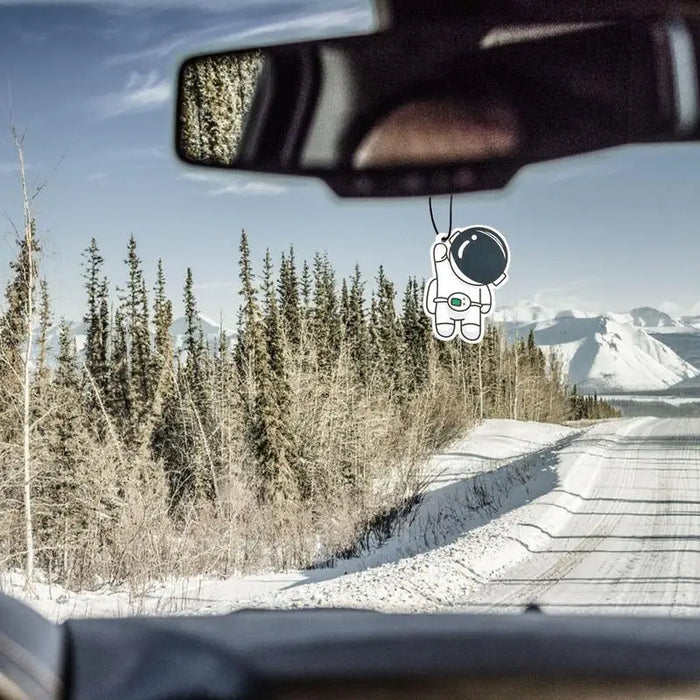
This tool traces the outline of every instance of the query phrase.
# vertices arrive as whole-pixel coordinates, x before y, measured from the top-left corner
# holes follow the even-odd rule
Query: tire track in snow
[[[593,528],[580,537],[570,537],[579,540],[566,554],[554,554],[555,562],[544,570],[539,578],[498,600],[495,604],[500,607],[514,606],[519,609],[523,604],[523,599],[527,603],[537,603],[544,594],[568,576],[591,552],[596,550],[615,529],[621,519],[622,515],[614,515],[614,503],[607,503],[603,513],[597,513],[591,522]],[[613,438],[602,441],[606,452],[599,455],[593,474],[596,476],[590,480],[588,490],[583,494],[579,491],[575,497],[580,502],[582,498],[589,498],[596,493],[597,478],[604,462],[610,459],[610,451],[616,449],[620,441],[629,430],[629,426],[616,434]],[[551,531],[545,530],[534,523],[523,522],[520,527],[528,527],[537,529],[547,537],[546,548],[537,553],[545,554],[553,540]],[[629,469],[624,468],[623,477],[629,478]],[[585,463],[578,468],[591,468],[592,465]],[[563,522],[559,522],[562,530]],[[570,523],[571,517],[565,522]]]
[[[522,605],[535,597],[544,610],[568,612],[662,614],[699,614],[700,601],[700,419],[648,419],[629,423],[627,430],[620,432],[619,446],[607,445],[611,455],[601,463],[592,494],[579,494],[579,503],[560,534],[547,533],[549,541],[541,551],[533,551],[528,558],[491,582],[471,598],[470,607],[480,604],[499,610]]]

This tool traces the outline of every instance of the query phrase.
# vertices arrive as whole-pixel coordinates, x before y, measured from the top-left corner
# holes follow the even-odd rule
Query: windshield
[[[697,287],[699,147],[692,143],[621,148],[524,168],[504,191],[433,198],[431,214],[426,199],[342,201],[315,180],[235,174],[181,164],[174,151],[175,87],[179,65],[192,53],[273,41],[367,31],[375,21],[366,3],[246,3],[124,2],[4,3],[0,9],[0,66],[6,85],[0,105],[0,187],[3,194],[0,331],[0,590],[25,599],[49,617],[230,611],[244,607],[354,607],[393,611],[519,611],[532,602],[554,612],[698,615],[700,441],[700,291]],[[490,255],[488,275],[471,267],[469,250]],[[441,277],[441,260],[459,271],[453,287]]]

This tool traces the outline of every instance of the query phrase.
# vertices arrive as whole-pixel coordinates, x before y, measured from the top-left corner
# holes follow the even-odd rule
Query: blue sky
[[[35,202],[45,250],[42,268],[47,276],[58,315],[77,319],[84,309],[79,255],[94,235],[106,259],[106,271],[112,283],[123,283],[126,241],[134,233],[149,281],[153,282],[156,258],[163,257],[171,295],[179,311],[186,266],[193,268],[200,308],[205,314],[234,325],[237,302],[237,247],[241,228],[248,230],[256,261],[268,246],[275,257],[293,243],[300,257],[310,257],[315,249],[325,249],[341,274],[348,274],[357,261],[369,277],[381,263],[402,287],[407,275],[429,276],[428,250],[433,235],[424,198],[365,202],[336,199],[321,183],[283,178],[238,175],[188,167],[176,161],[172,148],[173,86],[179,62],[190,53],[370,27],[371,15],[363,0],[324,3],[319,0],[160,2],[123,1],[118,3],[0,4],[0,211],[19,223],[21,203],[9,126],[10,103],[17,126],[27,129],[26,154],[31,179],[49,182]],[[671,145],[622,149],[525,169],[504,192],[455,197],[455,225],[488,224],[505,233],[512,251],[510,282],[496,295],[499,306],[526,299],[549,306],[622,311],[638,305],[657,306],[674,313],[700,312],[700,285],[697,268],[700,251],[700,145]],[[0,285],[14,251],[12,225],[4,218],[0,224]],[[437,200],[438,219],[447,222],[447,199]]]

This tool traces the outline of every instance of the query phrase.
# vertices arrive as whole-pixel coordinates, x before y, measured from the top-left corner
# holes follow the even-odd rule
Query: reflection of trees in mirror
[[[187,160],[215,165],[231,164],[236,156],[241,142],[246,116],[252,102],[257,82],[263,63],[260,51],[249,51],[233,54],[208,56],[195,59],[187,63],[183,70],[180,94],[179,141],[182,154]]]

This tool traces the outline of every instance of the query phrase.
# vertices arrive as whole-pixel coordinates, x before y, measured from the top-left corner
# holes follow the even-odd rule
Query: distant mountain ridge
[[[651,307],[638,307],[626,313],[610,313],[597,315],[570,309],[559,311],[528,303],[512,307],[505,307],[494,314],[494,320],[505,325],[511,338],[526,336],[532,330],[536,343],[544,349],[553,348],[561,358],[569,382],[578,386],[584,391],[611,391],[662,390],[684,381],[692,380],[700,375],[700,369],[685,359],[670,346],[672,342],[679,346],[682,335],[685,350],[695,357],[691,349],[700,350],[700,332],[665,313]]]
[[[621,322],[628,322],[635,326],[648,329],[653,328],[657,329],[666,328],[675,328],[682,327],[683,324],[675,320],[668,314],[651,307],[638,307],[625,314],[608,314]]]
[[[201,326],[205,340],[212,347],[219,342],[220,325],[202,314],[198,314],[198,319]],[[175,349],[179,351],[183,348],[186,332],[186,318],[182,316],[173,320],[170,329]],[[76,344],[76,349],[79,355],[83,353],[86,340],[86,325],[82,322],[69,322],[72,336]],[[47,337],[47,346],[49,355],[55,355],[58,347],[58,340],[60,329],[60,325],[54,325],[49,330]],[[235,338],[235,331],[225,327],[223,332],[230,341]]]
[[[571,308],[559,309],[525,301],[513,306],[506,306],[496,310],[493,318],[499,322],[511,322],[524,323],[530,321],[540,321],[571,317],[576,318],[586,318],[607,317],[617,322],[628,323],[634,326],[661,332],[667,329],[685,330],[689,332],[700,331],[700,316],[683,316],[674,319],[667,313],[652,307],[644,306],[636,307],[626,312],[605,312],[593,313]]]

